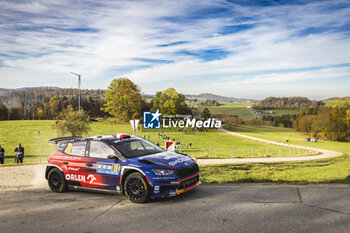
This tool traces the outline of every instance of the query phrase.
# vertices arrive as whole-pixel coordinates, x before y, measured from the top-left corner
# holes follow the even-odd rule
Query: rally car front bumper
[[[195,174],[195,175],[182,179],[178,181],[172,181],[167,183],[163,183],[165,182],[153,184],[153,192],[152,197],[156,198],[159,197],[169,197],[178,195],[188,191],[195,188],[201,184],[199,180],[199,173]]]

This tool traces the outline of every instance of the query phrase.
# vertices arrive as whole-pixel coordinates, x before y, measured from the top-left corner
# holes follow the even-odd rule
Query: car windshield
[[[148,141],[140,139],[123,139],[125,140],[117,141],[113,141],[111,144],[126,158],[132,158],[139,157],[147,155],[159,153],[164,151],[163,149],[159,147]]]

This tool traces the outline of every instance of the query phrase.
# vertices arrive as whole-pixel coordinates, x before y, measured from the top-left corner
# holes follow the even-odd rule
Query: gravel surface
[[[47,187],[47,182],[45,178],[45,174],[46,164],[41,164],[39,165],[30,165],[14,166],[0,167],[0,191],[13,191],[26,190],[36,188],[42,188]]]

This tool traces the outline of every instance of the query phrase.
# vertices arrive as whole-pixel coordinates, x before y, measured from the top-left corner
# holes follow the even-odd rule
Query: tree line
[[[77,90],[73,89],[61,89],[39,88],[31,88],[33,89],[28,89],[10,92],[0,97],[0,120],[12,120],[35,119],[56,119],[61,112],[69,106],[73,109],[78,109],[78,101]],[[85,111],[92,117],[103,117],[109,115],[101,109],[105,103],[104,98],[104,91],[98,90],[81,90],[81,108]],[[9,109],[6,105],[12,106]]]
[[[301,111],[296,121],[296,127],[299,131],[304,132],[310,136],[319,138],[327,140],[335,141],[350,142],[350,101],[338,101],[334,107],[329,106],[313,107],[306,108]]]
[[[106,91],[100,90],[81,90],[81,109],[91,117],[105,117],[112,116],[119,120],[124,121],[142,117],[142,111],[160,110],[163,115],[186,114],[192,114],[191,110],[187,105],[185,101],[185,96],[172,88],[157,92],[154,98],[150,100],[143,97],[140,90],[137,85],[127,78],[119,78],[112,81]],[[68,109],[70,112],[78,109],[78,98],[76,89],[38,88],[31,88],[7,93],[0,97],[0,120],[44,119],[55,119],[62,118],[61,113]],[[7,109],[6,105],[12,106]]]
[[[150,101],[147,100],[142,97],[140,90],[137,85],[127,78],[121,78],[117,79],[114,79],[106,90],[104,107],[101,109],[121,121],[126,121],[137,118],[142,118],[142,111],[154,111],[159,110],[163,115],[186,114],[191,114],[191,110],[185,102],[185,97],[183,94],[179,93],[173,88],[169,88],[163,91],[157,92],[154,98]]]
[[[322,101],[309,100],[308,98],[304,97],[269,97],[257,103],[252,105],[253,110],[254,109],[260,110],[269,109],[291,109],[296,110],[312,106],[313,107],[319,107],[324,105],[326,104]]]

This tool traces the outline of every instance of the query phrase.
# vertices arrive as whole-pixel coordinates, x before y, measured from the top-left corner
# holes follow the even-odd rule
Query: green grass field
[[[259,125],[241,125],[239,126],[226,126],[225,128],[232,131],[250,136],[256,137],[269,140],[280,142],[286,142],[287,138],[289,139],[289,144],[318,148],[327,149],[337,151],[344,153],[348,153],[350,156],[350,143],[342,142],[336,142],[319,140],[318,142],[307,142],[303,140],[308,136],[303,134],[291,128],[286,128],[269,126]]]
[[[211,113],[215,114],[219,114],[236,115],[240,118],[243,119],[248,120],[253,119],[254,116],[247,107],[248,106],[252,105],[253,103],[244,102],[236,103],[224,102],[220,102],[221,105],[217,106],[209,106],[207,107]],[[207,106],[201,106],[200,108],[200,112],[201,111]]]
[[[350,143],[322,141],[315,143],[304,141],[305,135],[301,134],[293,129],[265,126],[256,126],[244,126],[226,127],[231,130],[247,135],[275,141],[284,141],[289,138],[291,144],[332,150],[344,153],[344,156],[336,158],[316,161],[294,162],[272,163],[243,164],[235,165],[206,166],[201,167],[202,181],[211,183],[242,182],[258,182],[263,183],[270,182],[299,184],[322,183],[350,183]]]
[[[256,142],[236,137],[214,130],[193,134],[178,133],[177,130],[170,130],[163,132],[171,138],[174,138],[182,144],[182,152],[198,158],[208,158],[211,145],[211,158],[222,158],[233,157],[233,149],[236,158],[247,157],[265,157],[267,151],[269,156],[293,156],[304,155],[311,152],[299,151],[295,149],[291,151],[287,148]],[[5,163],[13,163],[15,155],[14,150],[18,143],[22,143],[25,149],[25,163],[45,162],[47,158],[54,150],[57,145],[49,145],[48,140],[57,136],[52,127],[56,121],[46,120],[41,120],[29,121],[0,121],[0,143],[5,149]],[[132,129],[129,123],[111,124],[110,120],[95,122],[91,124],[91,130],[87,136],[100,135],[118,133],[132,133]],[[162,147],[165,143],[165,140],[157,136],[160,131],[149,131],[145,132],[137,132],[137,135],[142,137],[146,136],[146,140],[150,135],[150,140],[155,143],[159,143]],[[186,148],[186,144],[192,142],[192,148]],[[253,156],[251,156],[251,151],[253,147]],[[37,133],[40,129],[40,135]]]
[[[201,167],[201,171],[202,181],[208,183],[268,183],[273,182],[277,183],[300,184],[323,183],[350,183],[350,155],[345,155],[339,158],[305,162],[294,162],[272,163],[239,164],[235,165],[221,165],[205,166]]]
[[[266,111],[272,111],[275,113],[272,115],[285,115],[298,114],[299,112],[298,110],[282,109],[271,109],[269,110],[263,110]]]
[[[299,145],[332,150],[343,152],[344,156],[338,158],[316,161],[273,163],[269,164],[265,163],[228,165],[201,166],[201,181],[211,183],[240,182],[272,182],[297,184],[318,183],[350,183],[350,143],[320,141],[316,143],[303,141],[306,136],[301,134],[293,129],[265,126],[245,126],[240,126],[228,127],[228,129],[244,134],[257,137],[281,142],[289,138],[289,143]],[[0,121],[0,144],[6,149],[6,165],[12,165],[15,153],[14,149],[20,141],[25,148],[25,163],[32,163],[45,162],[56,146],[48,144],[48,140],[57,136],[52,128],[54,121]],[[251,141],[225,134],[217,131],[205,132],[194,135],[181,133],[180,135],[175,129],[165,133],[169,136],[179,141],[184,145],[189,142],[193,144],[192,148],[183,148],[182,152],[186,153],[198,158],[208,157],[209,151],[209,146],[212,145],[212,157],[224,158],[225,157],[232,157],[233,147],[235,148],[236,157],[250,157],[251,147],[254,147],[254,157],[265,156],[267,147],[272,156],[278,156],[279,150],[281,149],[282,156],[289,156],[289,149]],[[124,132],[125,133],[131,133],[131,127],[128,123],[118,124],[112,124],[109,120],[92,123],[89,135],[100,135]],[[158,138],[158,131],[149,131],[147,132],[137,132],[137,136],[150,136],[151,141],[163,145],[165,140]],[[297,155],[298,151],[293,151],[293,156]],[[40,129],[40,135],[37,133]]]
[[[326,100],[328,101],[324,101],[326,105],[332,106],[332,107],[336,105],[336,103],[340,100]]]

